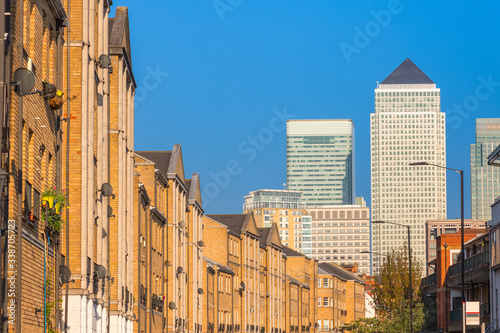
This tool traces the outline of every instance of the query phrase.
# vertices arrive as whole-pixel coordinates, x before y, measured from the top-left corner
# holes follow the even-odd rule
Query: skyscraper
[[[371,179],[372,221],[382,221],[410,225],[411,233],[411,247],[416,258],[424,264],[425,256],[425,220],[446,219],[446,186],[445,169],[429,166],[409,166],[409,163],[422,161],[446,167],[445,114],[440,111],[440,89],[410,60],[406,58],[375,90],[375,113],[371,114]],[[385,223],[372,225],[372,242],[374,272],[377,273],[382,257],[376,253],[384,254],[392,249],[396,249],[407,244],[407,229],[400,226]]]
[[[487,164],[487,157],[500,143],[500,118],[490,118],[488,119],[476,119],[476,140],[475,144],[471,144],[470,156],[471,160],[471,205],[472,219],[491,220],[491,209],[490,205],[494,203],[495,198],[500,194],[500,169]]]
[[[303,192],[303,199],[308,207],[317,207],[327,205],[349,205],[354,203],[354,126],[352,120],[288,120],[286,129],[287,133],[287,183],[288,189]]]

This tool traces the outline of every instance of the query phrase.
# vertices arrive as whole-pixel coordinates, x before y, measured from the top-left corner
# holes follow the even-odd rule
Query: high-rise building
[[[433,81],[416,66],[410,59],[405,59],[375,90],[375,113],[371,114],[371,181],[372,221],[382,221],[396,223],[411,227],[411,248],[416,259],[424,263],[426,254],[425,243],[425,220],[446,219],[446,178],[445,169],[432,166],[408,166],[413,162],[426,162],[441,166],[446,166],[445,116],[440,107],[440,90]],[[408,244],[406,228],[388,223],[379,223],[372,226],[373,267],[376,275],[383,256],[378,255]]]
[[[473,219],[491,220],[491,205],[500,193],[500,169],[487,164],[487,157],[500,143],[500,118],[491,118],[487,119],[476,119],[476,140],[475,144],[471,144],[471,210]]]
[[[253,212],[257,223],[258,227],[265,228],[271,227],[272,222],[278,225],[280,238],[284,245],[293,248],[297,251],[302,252],[303,244],[303,232],[305,232],[306,238],[306,255],[311,255],[311,219],[305,216],[305,205],[302,199],[302,193],[297,191],[285,190],[275,190],[263,189],[251,192],[245,197],[245,202],[243,206],[244,213]],[[305,217],[306,223],[302,224]]]
[[[287,183],[288,189],[303,192],[303,199],[309,208],[328,205],[341,205],[354,204],[354,126],[352,120],[288,120],[286,128],[287,134]]]
[[[349,266],[357,264],[359,268],[359,272],[369,274],[371,269],[370,264],[370,209],[364,205],[343,205],[339,206],[331,206],[307,208],[306,213],[312,217],[312,258],[326,262],[331,262],[343,266]]]

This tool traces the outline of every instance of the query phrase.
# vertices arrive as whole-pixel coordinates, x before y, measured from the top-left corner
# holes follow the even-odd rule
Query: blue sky
[[[135,150],[171,150],[174,143],[182,144],[186,176],[200,172],[205,210],[209,213],[241,213],[243,198],[250,191],[263,188],[282,188],[286,178],[284,117],[299,119],[352,119],[355,125],[356,194],[370,201],[370,157],[369,116],[374,110],[374,91],[377,81],[383,81],[407,56],[434,81],[441,90],[442,111],[449,111],[447,127],[447,166],[465,170],[466,196],[466,217],[470,217],[470,166],[469,145],[474,142],[475,118],[500,117],[500,22],[498,18],[500,1],[465,1],[458,3],[431,1],[321,1],[291,0],[259,1],[237,0],[165,0],[143,1],[114,1],[114,6],[129,6],[133,67],[138,86],[135,110]],[[459,175],[448,173],[448,218],[459,217]]]

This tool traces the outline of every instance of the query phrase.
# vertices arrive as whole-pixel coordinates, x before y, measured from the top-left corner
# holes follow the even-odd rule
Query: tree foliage
[[[399,249],[391,251],[387,256],[385,263],[382,265],[379,276],[375,278],[375,283],[372,293],[373,301],[377,317],[358,320],[348,325],[344,326],[345,331],[360,333],[389,333],[410,332],[410,305],[409,272],[408,249],[406,246]],[[412,305],[413,331],[418,333],[421,329],[424,321],[424,309],[422,300],[419,289],[422,276],[422,271],[420,263],[412,255],[412,266],[411,270],[412,288]]]

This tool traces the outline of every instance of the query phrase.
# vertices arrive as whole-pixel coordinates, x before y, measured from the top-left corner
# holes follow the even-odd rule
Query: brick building
[[[61,23],[67,17],[60,0],[48,1],[10,1],[6,7],[1,9],[2,21],[2,32],[8,28],[3,35],[2,64],[2,82],[1,121],[2,141],[0,151],[0,167],[9,173],[3,193],[7,196],[2,212],[5,219],[2,229],[6,230],[2,239],[15,247],[2,252],[2,266],[8,260],[8,271],[15,271],[15,277],[9,274],[15,280],[9,280],[15,291],[6,295],[2,292],[2,302],[15,302],[15,309],[8,310],[10,322],[3,321],[2,330],[44,332],[44,317],[47,317],[47,327],[55,329],[58,325],[57,300],[60,290],[55,278],[58,272],[62,234],[59,227],[42,218],[42,195],[51,188],[60,193],[62,160],[60,152],[61,138],[60,106],[52,108],[50,104],[56,90],[49,89],[50,85],[63,91],[63,60],[61,55],[65,41],[64,28]],[[22,85],[8,84],[14,81],[13,75],[18,69],[31,71],[34,85],[30,92],[24,85],[28,80],[23,80]],[[45,305],[55,308],[49,313]],[[10,17],[3,12],[10,11]]]

